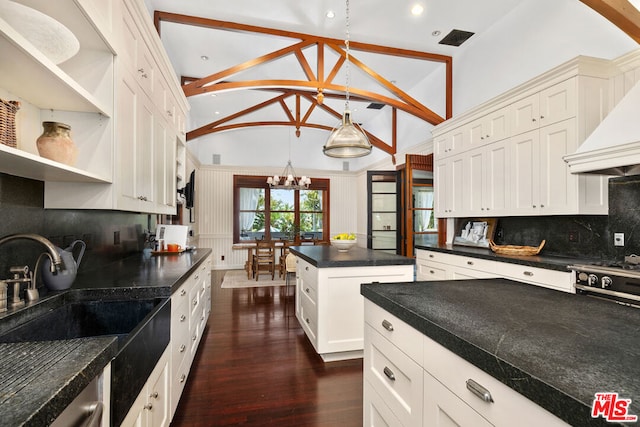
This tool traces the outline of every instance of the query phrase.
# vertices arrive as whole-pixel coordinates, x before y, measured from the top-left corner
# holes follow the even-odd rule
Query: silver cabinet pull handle
[[[184,382],[186,379],[186,375],[184,374],[182,374],[179,381],[180,383],[184,383]]]
[[[182,322],[186,320],[186,317],[183,313],[180,317],[180,321]]]
[[[179,348],[179,352],[181,353],[185,351],[186,347],[183,343]]]
[[[394,331],[394,327],[393,326],[390,322],[385,319],[385,320],[382,321],[382,326],[387,330],[391,332]]]
[[[534,275],[533,272],[529,271],[525,271],[522,273],[526,276],[529,276],[530,277]]]
[[[433,270],[429,270],[430,275],[431,274],[435,274],[435,271]]]
[[[104,408],[104,404],[101,402],[95,402],[91,404],[87,407],[89,412],[88,417],[81,425],[83,427],[98,427],[101,425],[102,415]]]
[[[150,403],[143,406],[145,407],[142,407],[146,410],[151,410],[153,409],[153,405]]]
[[[484,387],[473,380],[469,378],[466,382],[466,386],[468,390],[478,397],[484,401],[489,403],[493,403],[494,401],[492,397],[490,392]]]
[[[184,296],[186,294],[186,290],[185,289],[181,289],[180,294],[182,296]]]
[[[474,262],[472,261],[467,261],[467,265],[474,265]]]
[[[395,381],[395,375],[392,370],[385,366],[385,367],[383,370],[384,373],[387,378],[392,381]]]
[[[158,399],[159,395],[157,391],[152,393],[151,393],[150,397],[154,399]]]
[[[427,255],[430,257],[428,258],[434,258],[434,255],[432,254]]]

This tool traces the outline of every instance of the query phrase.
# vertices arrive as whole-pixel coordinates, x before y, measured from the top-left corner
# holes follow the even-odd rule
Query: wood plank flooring
[[[329,363],[325,364],[315,352],[295,318],[292,297],[288,298],[287,315],[285,317],[284,288],[270,287],[239,289],[221,289],[220,285],[225,271],[214,269],[212,276],[212,312],[171,427],[222,426],[240,425],[245,426],[311,427],[362,426],[362,392],[362,359]]]

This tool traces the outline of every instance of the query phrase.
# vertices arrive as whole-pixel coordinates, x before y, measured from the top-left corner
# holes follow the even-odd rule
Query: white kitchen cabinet
[[[466,129],[461,128],[445,134],[436,140],[434,150],[438,157],[442,158],[450,156],[458,153],[464,151],[468,142],[467,140],[468,136],[465,131]]]
[[[170,397],[169,414],[170,420],[174,415],[183,391],[209,315],[211,307],[211,255],[184,282],[171,296],[171,331],[170,352],[170,385],[171,393]]]
[[[594,214],[606,214],[608,210],[606,177],[588,177],[571,174],[562,157],[576,151],[580,144],[605,116],[608,89],[607,62],[583,58],[576,58],[454,119],[448,120],[434,128],[434,163],[436,167],[435,182],[436,216],[443,218],[447,217]],[[465,142],[454,157],[437,149],[439,141],[448,141],[462,132]],[[461,179],[454,179],[452,161],[455,156],[464,172]],[[485,152],[490,145],[499,150],[489,154]]]
[[[442,346],[369,300],[365,300],[364,309],[366,326],[364,364],[364,426],[416,426],[425,427],[438,426],[483,427],[508,425],[566,427],[566,423],[491,376]],[[467,380],[471,380],[485,388],[493,398],[493,403],[483,400],[467,388]]]
[[[461,155],[440,159],[435,165],[434,182],[435,201],[434,208],[437,217],[451,217],[460,215],[463,211],[463,199],[466,185],[465,176],[465,156]],[[446,191],[437,191],[438,188],[446,188]]]
[[[88,158],[108,169],[109,179],[102,180],[103,184],[68,182],[45,177],[45,208],[111,209],[161,214],[175,214],[176,209],[177,163],[177,140],[184,140],[184,121],[188,106],[156,31],[148,17],[144,2],[140,0],[114,0],[110,40],[117,55],[115,59],[111,51],[111,100],[114,119],[108,121],[110,133],[104,137],[109,141],[108,152],[88,151]],[[107,26],[102,4],[91,8],[100,11],[101,26]],[[99,131],[104,132],[105,123],[100,123]],[[92,5],[96,0],[84,0]]]
[[[296,316],[309,340],[325,362],[363,357],[364,325],[363,298],[360,293],[360,284],[372,282],[401,282],[413,280],[413,265],[401,265],[317,268],[307,261],[298,256],[296,267]]]
[[[170,399],[169,366],[169,356],[170,350],[168,347],[159,360],[139,395],[134,402],[129,412],[121,424],[122,427],[164,427],[168,426],[170,422],[169,409]]]
[[[0,172],[40,180],[105,183],[112,182],[113,121],[114,97],[113,91],[114,59],[114,48],[94,24],[93,19],[97,19],[94,8],[84,9],[88,2],[32,0],[27,5],[50,16],[69,28],[82,43],[78,54],[59,64],[55,64],[22,35],[23,28],[14,28],[0,18],[0,51],[5,59],[0,64],[0,97],[6,100],[16,100],[21,102],[21,107],[16,116],[17,138],[17,148],[0,145]],[[70,166],[39,157],[35,140],[42,132],[42,120],[63,122],[71,126],[73,139],[79,150],[76,165]],[[115,2],[106,0],[100,7],[104,10],[113,9]]]
[[[425,374],[424,407],[424,426],[441,425],[451,425],[443,422],[444,415],[455,417],[461,427],[472,427],[488,425],[505,426],[516,424],[525,427],[547,426],[552,427],[567,427],[568,424],[493,377],[428,337],[424,336],[423,366]],[[478,385],[488,392],[493,401],[487,401],[472,392],[468,383]]]
[[[505,262],[489,260],[467,256],[417,249],[416,252],[417,280],[454,280],[474,278],[478,279],[485,278],[495,278],[499,277],[570,293],[575,293],[573,272],[553,270]]]
[[[473,214],[479,212],[487,216],[497,216],[505,214],[509,210],[510,193],[509,195],[510,169],[511,160],[509,156],[510,145],[504,140],[470,151],[468,166],[465,170],[469,175],[468,184],[463,186],[463,200],[469,203],[465,211]]]

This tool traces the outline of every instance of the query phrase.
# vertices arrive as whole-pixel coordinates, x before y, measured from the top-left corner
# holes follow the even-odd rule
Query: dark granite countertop
[[[380,251],[376,251],[364,248],[354,247],[346,252],[340,252],[335,247],[328,245],[315,245],[313,246],[294,246],[290,248],[291,252],[318,268],[351,267],[385,266],[394,265],[414,265],[415,259]]]
[[[47,425],[61,413],[72,401],[103,369],[118,353],[117,336],[104,336],[89,338],[42,342],[0,344],[0,412],[3,422],[9,425]],[[80,272],[70,290],[50,293],[36,302],[28,303],[26,307],[16,310],[10,310],[0,316],[0,333],[41,315],[66,302],[81,299],[147,298],[170,297],[199,266],[212,251],[205,248],[174,255],[161,255],[148,257],[141,254],[136,254],[108,264],[99,269]],[[15,390],[2,369],[11,371],[24,365],[24,352],[37,347],[46,353],[60,355],[49,359],[46,365],[27,367],[26,386]],[[73,348],[67,355],[60,356],[67,348]]]
[[[632,399],[629,414],[640,415],[640,339],[640,310],[587,296],[570,294],[503,279],[419,282],[384,284],[362,284],[361,290],[362,295],[534,402],[572,425],[579,426],[612,425],[601,418],[591,419],[590,411],[595,392],[618,392],[621,398]]]
[[[463,256],[467,256],[495,261],[522,265],[560,271],[568,271],[567,266],[574,264],[582,264],[599,261],[582,258],[576,258],[556,256],[539,255],[533,256],[512,256],[497,254],[486,248],[471,247],[456,245],[447,244],[443,245],[415,245],[416,249],[420,249]]]

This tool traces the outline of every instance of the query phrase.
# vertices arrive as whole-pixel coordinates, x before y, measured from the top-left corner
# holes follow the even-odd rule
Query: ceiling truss
[[[310,122],[311,113],[318,108],[339,119],[343,115],[324,104],[324,99],[328,97],[344,99],[347,86],[335,84],[334,79],[346,61],[345,42],[341,40],[198,17],[155,11],[154,18],[156,29],[161,34],[161,21],[221,30],[263,34],[290,38],[298,41],[288,46],[204,77],[182,77],[183,89],[186,97],[221,91],[258,89],[271,90],[279,94],[268,100],[188,132],[187,140],[218,132],[256,126],[283,125],[294,126],[299,137],[301,127],[320,129],[331,131],[331,126]],[[375,92],[356,87],[348,87],[350,99],[367,101],[389,105],[392,109],[391,121],[392,141],[387,142],[366,131],[372,145],[393,156],[396,152],[397,111],[402,111],[435,125],[452,116],[452,60],[449,56],[349,41],[349,59],[351,64],[363,71],[386,92]],[[446,66],[444,87],[445,95],[445,118],[440,116],[373,70],[355,56],[353,51],[359,51],[442,63]],[[231,77],[243,71],[294,54],[307,80],[275,79],[229,81]],[[229,123],[251,113],[279,103],[284,111],[283,121],[252,121]],[[339,56],[325,76],[325,48],[331,49]],[[316,60],[315,72],[302,50],[315,46]],[[295,98],[295,113],[289,110],[285,100]],[[301,99],[308,101],[309,107],[302,112]]]

